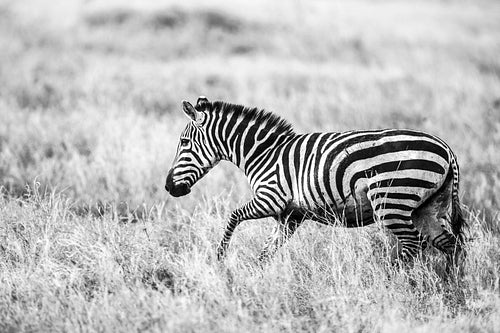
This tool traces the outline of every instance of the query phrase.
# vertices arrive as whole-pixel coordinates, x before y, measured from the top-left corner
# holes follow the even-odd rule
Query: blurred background
[[[422,130],[438,135],[457,152],[463,178],[461,193],[465,203],[482,214],[488,222],[498,226],[500,203],[500,7],[499,1],[325,1],[321,0],[231,1],[162,1],[0,0],[0,184],[4,195],[16,198],[27,194],[27,185],[40,184],[40,189],[62,191],[77,207],[124,204],[129,207],[162,204],[167,209],[190,209],[202,201],[218,197],[236,204],[244,201],[250,195],[245,176],[233,166],[223,163],[197,185],[190,196],[176,199],[169,197],[164,190],[165,177],[173,159],[179,135],[187,121],[181,111],[180,102],[184,98],[194,103],[200,94],[212,100],[221,100],[268,109],[288,119],[299,132],[397,127]]]

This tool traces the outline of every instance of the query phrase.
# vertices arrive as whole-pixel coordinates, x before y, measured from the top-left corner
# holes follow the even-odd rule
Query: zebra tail
[[[464,229],[467,225],[462,209],[459,197],[459,167],[455,156],[451,151],[451,159],[450,168],[453,173],[452,194],[452,199],[451,222],[451,228],[453,233],[461,245],[464,241]]]

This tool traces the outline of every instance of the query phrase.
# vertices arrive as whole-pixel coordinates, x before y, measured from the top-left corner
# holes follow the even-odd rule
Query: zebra
[[[250,201],[232,212],[217,250],[217,256],[220,261],[225,257],[233,232],[242,221],[272,217],[277,221],[273,234],[268,239],[258,259],[265,260],[272,256],[293,234],[304,220],[312,220],[326,225],[337,224],[350,228],[361,227],[379,222],[396,236],[398,245],[393,251],[396,259],[410,261],[430,243],[446,255],[449,263],[455,263],[463,249],[463,229],[465,223],[459,198],[459,168],[456,156],[445,142],[435,136],[419,131],[404,129],[359,130],[346,132],[297,134],[286,120],[268,111],[220,101],[210,102],[206,97],[200,96],[195,106],[186,101],[182,101],[183,110],[190,120],[181,135],[173,165],[167,174],[165,190],[175,197],[184,196],[190,192],[192,186],[222,160],[230,161],[240,168],[247,177],[254,195]]]

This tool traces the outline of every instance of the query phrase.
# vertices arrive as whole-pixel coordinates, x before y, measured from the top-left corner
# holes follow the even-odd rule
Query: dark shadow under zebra
[[[190,120],[180,137],[175,159],[166,179],[166,190],[175,197],[187,195],[194,184],[221,160],[231,161],[246,174],[254,194],[253,199],[232,212],[217,252],[219,260],[224,257],[234,230],[244,220],[272,217],[278,222],[261,253],[260,259],[268,258],[287,241],[304,220],[309,219],[325,224],[340,224],[347,227],[360,227],[379,222],[397,237],[398,243],[394,255],[408,261],[429,243],[447,255],[450,263],[457,261],[463,251],[463,228],[465,224],[458,195],[459,183],[459,170],[456,157],[448,145],[435,136],[418,131],[399,129],[352,131],[340,133],[318,133],[296,134],[289,123],[270,112],[219,101],[211,102],[201,96],[194,107],[189,102],[183,101],[183,110]]]

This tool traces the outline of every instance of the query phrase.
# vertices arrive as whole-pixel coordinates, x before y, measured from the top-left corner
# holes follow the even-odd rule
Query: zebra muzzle
[[[168,174],[166,180],[165,188],[167,192],[169,192],[172,196],[177,197],[183,196],[188,194],[189,192],[190,194],[190,186],[186,183],[175,184],[173,180],[173,170],[171,169]]]

